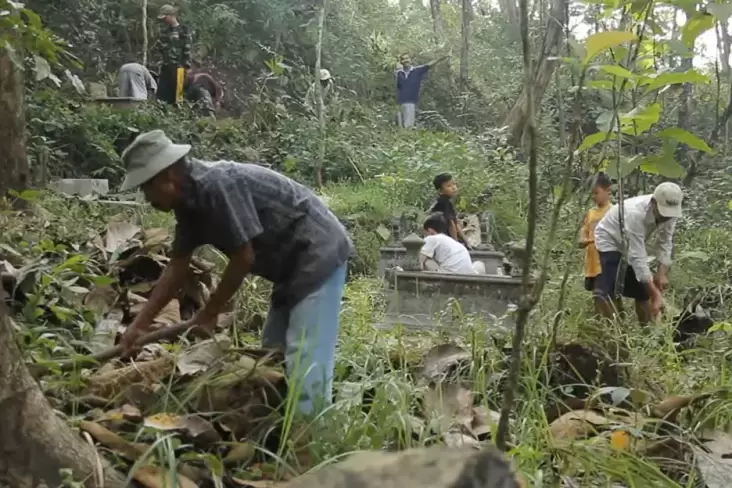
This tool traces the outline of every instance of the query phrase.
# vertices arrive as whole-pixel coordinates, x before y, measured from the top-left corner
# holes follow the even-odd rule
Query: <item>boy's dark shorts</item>
[[[595,287],[595,285],[596,277],[585,277],[584,283],[584,287],[586,291],[594,291]]]
[[[619,252],[599,252],[601,268],[601,273],[594,280],[594,292],[596,296],[608,297],[615,297],[615,286],[617,278],[618,269],[623,255]],[[645,286],[637,280],[635,273],[632,267],[628,265],[625,274],[624,285],[622,295],[639,301],[649,301],[649,296]]]

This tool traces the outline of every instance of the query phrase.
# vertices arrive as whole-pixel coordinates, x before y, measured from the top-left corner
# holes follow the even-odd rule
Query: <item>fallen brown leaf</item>
[[[176,324],[182,322],[180,314],[180,304],[177,299],[173,299],[164,307],[154,320],[154,323],[157,323],[167,325],[171,325]]]
[[[473,391],[460,384],[439,382],[426,390],[423,397],[424,416],[430,422],[438,422],[438,433],[447,433],[452,426],[458,425],[471,426],[474,417],[472,405],[473,401]]]
[[[165,470],[156,466],[143,466],[133,473],[133,478],[140,483],[146,488],[172,488],[170,482],[173,481],[173,476]],[[177,472],[175,476],[177,482],[175,487],[180,488],[197,488],[197,484]]]
[[[170,355],[148,362],[134,363],[129,366],[100,374],[93,375],[87,381],[87,386],[83,393],[85,395],[94,395],[106,398],[112,398],[123,392],[131,385],[141,383],[145,386],[151,388],[172,373],[174,368],[174,358]]]
[[[101,420],[112,420],[114,421],[123,420],[136,423],[142,421],[143,417],[140,411],[137,407],[128,404],[122,405],[122,407],[108,411]]]
[[[576,410],[567,413],[556,419],[549,427],[552,438],[556,440],[570,441],[583,438],[598,433],[598,428],[611,426],[612,421],[606,417],[590,410]]]
[[[119,222],[110,222],[106,228],[106,234],[104,240],[104,249],[108,252],[113,252],[119,249],[124,244],[136,236],[140,231],[140,227],[134,225],[126,221],[121,221]]]
[[[170,236],[169,231],[165,228],[151,228],[143,231],[143,243],[144,247],[149,248],[156,247],[165,244],[168,240]]]
[[[709,398],[717,392],[709,392],[696,395],[678,395],[667,397],[655,406],[651,407],[650,412],[653,417],[666,420],[670,422],[674,422],[676,417],[681,409],[685,408],[696,402]]]
[[[248,488],[273,488],[284,487],[287,483],[279,483],[271,481],[265,480],[254,481],[252,480],[245,480],[237,478],[230,478],[233,482],[240,486]]]
[[[250,443],[247,442],[243,443],[237,443],[231,448],[223,460],[224,464],[235,464],[250,460],[256,452],[255,446]]]
[[[95,286],[83,299],[83,305],[94,311],[97,316],[102,316],[108,313],[112,309],[120,294],[115,290],[113,286],[109,285],[107,286]]]
[[[182,416],[165,413],[161,413],[144,418],[144,426],[150,428],[162,431],[180,431],[185,433],[194,441],[200,444],[212,444],[221,440],[219,433],[216,430],[212,423],[197,415],[190,415]]]
[[[79,425],[80,429],[88,433],[98,442],[103,446],[120,454],[126,458],[133,461],[136,460],[147,451],[148,446],[144,444],[138,444],[129,442],[117,434],[113,432],[96,422],[82,421]]]
[[[230,340],[226,339],[209,339],[204,341],[198,342],[188,349],[179,354],[176,366],[179,372],[184,375],[190,375],[198,373],[207,369],[216,363],[216,361],[225,356],[231,344]]]

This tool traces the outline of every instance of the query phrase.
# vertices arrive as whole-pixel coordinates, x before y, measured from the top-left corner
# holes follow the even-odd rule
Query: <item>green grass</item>
[[[349,281],[342,313],[336,369],[336,390],[353,383],[377,391],[371,409],[364,413],[361,403],[350,398],[341,398],[310,425],[312,468],[360,449],[403,448],[430,444],[439,440],[435,433],[413,438],[410,417],[419,414],[419,398],[424,387],[414,383],[407,366],[416,363],[431,346],[447,341],[445,331],[432,331],[418,334],[397,330],[386,331],[373,328],[384,308],[379,283],[366,275]],[[678,487],[682,486],[659,471],[658,464],[626,452],[618,452],[595,440],[581,441],[569,447],[557,447],[549,437],[544,408],[549,398],[548,388],[540,383],[541,371],[535,364],[545,355],[554,316],[565,259],[562,255],[552,261],[551,279],[540,304],[530,318],[521,377],[521,387],[513,419],[511,455],[533,486],[555,486],[557,472],[569,476],[585,473],[581,486],[609,486],[610,480],[630,486]],[[643,330],[631,320],[613,325],[597,323],[591,318],[589,296],[581,287],[581,253],[572,251],[570,289],[559,333],[560,342],[576,341],[599,347],[612,355],[618,347],[628,350],[629,376],[626,387],[641,390],[657,400],[669,395],[701,392],[719,388],[732,389],[732,379],[728,371],[730,339],[723,331],[722,338],[701,340],[699,348],[681,358],[670,343],[671,315]],[[104,228],[104,222],[118,214],[146,227],[171,226],[171,216],[149,211],[146,207],[127,209],[48,196],[39,200],[35,217],[21,219],[10,213],[0,214],[0,223],[5,230],[0,241],[29,259],[41,252],[23,244],[49,239],[55,242],[84,243]],[[670,308],[680,308],[680,298],[690,286],[723,282],[730,246],[723,232],[712,230],[695,236],[681,235],[677,238],[677,254],[693,250],[710,255],[707,260],[691,259],[674,269],[672,276],[673,293],[669,295]],[[503,356],[484,332],[490,325],[467,318],[451,333],[452,340],[467,349],[475,359],[468,378],[474,392],[479,393],[486,408],[497,410],[500,404],[502,381],[504,377]],[[351,212],[386,217],[395,209],[392,190],[377,181],[359,187],[337,186],[326,188],[331,207],[338,213]],[[83,339],[88,331],[55,332],[44,329],[44,324],[25,321],[23,334],[26,355],[62,355],[71,348],[74,340]],[[726,428],[732,417],[732,409],[725,398],[717,398],[683,415],[683,440],[707,427]],[[237,298],[237,320],[244,321],[256,313],[266,314],[268,287],[260,280],[250,280]],[[178,440],[159,433],[153,449],[161,463],[171,468],[184,459],[195,457],[212,467],[222,463],[214,454],[182,454]],[[176,412],[186,410],[196,390],[181,390],[172,382],[163,386],[165,402],[158,407],[162,411]],[[278,470],[293,473],[301,469],[285,447],[273,453]],[[56,390],[73,391],[81,381],[76,375],[54,378],[48,385]],[[245,463],[226,469],[241,477],[264,475]],[[378,240],[361,241],[368,232],[354,236],[363,252],[378,253]],[[235,346],[257,343],[256,333],[233,336]],[[290,431],[297,429],[291,403],[285,416]],[[209,251],[208,257],[221,266],[225,259]],[[401,357],[403,368],[392,368],[395,356]],[[509,324],[514,317],[502,318]]]

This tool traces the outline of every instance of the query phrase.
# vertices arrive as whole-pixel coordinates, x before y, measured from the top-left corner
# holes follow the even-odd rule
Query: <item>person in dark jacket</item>
[[[170,5],[163,5],[160,9],[158,18],[165,23],[160,39],[160,52],[162,59],[159,75],[157,96],[159,100],[172,104],[180,102],[183,97],[183,90],[186,70],[190,69],[191,55],[191,43],[190,34],[187,28],[178,22],[177,9]]]
[[[405,53],[400,56],[399,60],[402,66],[396,73],[396,87],[397,101],[401,107],[400,116],[400,125],[403,127],[414,127],[416,120],[417,107],[419,102],[421,84],[429,69],[438,63],[448,58],[448,55],[423,65],[416,66],[412,66],[410,58],[408,54]]]

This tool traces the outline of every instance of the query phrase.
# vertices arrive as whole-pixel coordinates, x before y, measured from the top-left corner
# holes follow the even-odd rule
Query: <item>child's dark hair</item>
[[[596,186],[605,189],[609,189],[612,184],[611,178],[606,174],[602,172],[597,174],[594,184]]]
[[[453,179],[452,175],[449,173],[442,173],[438,175],[433,179],[433,184],[436,190],[441,190],[442,186]]]
[[[426,230],[431,229],[439,233],[443,234],[447,234],[447,222],[445,217],[442,212],[435,212],[430,215],[424,222],[423,227]]]

